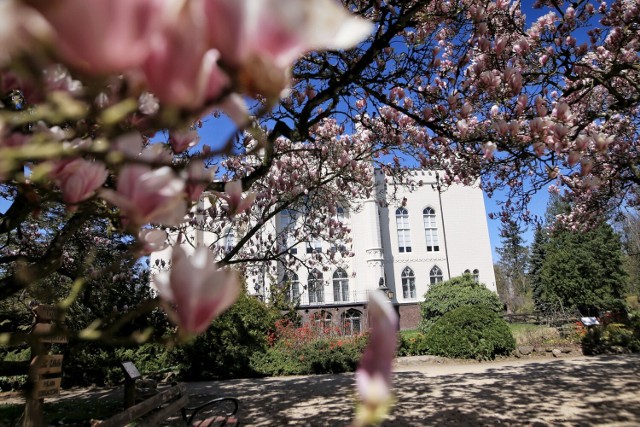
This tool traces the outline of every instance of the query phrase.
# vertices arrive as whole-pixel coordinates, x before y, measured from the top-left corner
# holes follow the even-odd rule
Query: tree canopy
[[[540,269],[536,274],[539,282],[539,305],[551,309],[578,310],[582,315],[596,316],[604,311],[620,309],[627,286],[626,282],[627,276],[623,269],[622,254],[620,239],[605,222],[596,228],[585,232],[579,232],[568,230],[556,230],[544,246],[545,257]]]
[[[67,205],[68,214],[58,227],[41,235],[43,250],[35,259],[23,251],[3,253],[4,274],[0,282],[0,298],[7,298],[62,269],[65,242],[88,221],[100,219],[127,236],[128,256],[137,257],[164,247],[164,235],[148,228],[170,229],[187,244],[193,227],[220,233],[230,227],[239,232],[234,246],[223,253],[213,244],[209,256],[221,268],[205,272],[227,282],[239,282],[223,266],[233,265],[236,271],[285,258],[289,264],[305,261],[289,255],[280,230],[264,230],[279,212],[293,210],[306,217],[287,232],[300,242],[312,238],[332,240],[345,238],[349,230],[334,219],[334,208],[345,200],[371,196],[373,166],[381,169],[389,178],[405,183],[412,167],[440,169],[443,183],[480,183],[489,196],[504,190],[502,218],[534,219],[527,206],[534,192],[548,188],[570,200],[573,209],[560,217],[567,224],[597,226],[596,213],[638,203],[638,103],[640,99],[640,9],[634,0],[536,1],[532,9],[509,0],[401,1],[344,0],[345,9],[328,0],[251,2],[144,0],[87,6],[82,1],[66,0],[51,4],[29,0],[2,2],[0,84],[2,104],[0,114],[0,195],[12,204],[0,219],[0,235],[14,242],[33,217],[47,212],[49,200]],[[227,114],[238,126],[223,145],[212,148],[199,139],[198,128],[207,120],[216,130],[219,114]],[[169,280],[160,290],[170,312],[181,295]],[[171,262],[189,270],[195,265],[189,257],[178,257]],[[205,189],[212,202],[206,208],[194,206]],[[233,301],[219,286],[216,300]],[[195,208],[187,224],[180,224],[191,207]],[[87,18],[100,15],[96,25],[86,25]],[[321,15],[334,17],[319,24]],[[127,31],[134,21],[137,31]]]

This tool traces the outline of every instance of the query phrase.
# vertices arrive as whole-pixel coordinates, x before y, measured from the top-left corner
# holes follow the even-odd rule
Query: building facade
[[[290,286],[290,297],[297,302],[300,313],[305,318],[313,318],[326,324],[335,324],[352,331],[366,324],[368,292],[381,287],[387,292],[399,315],[401,329],[415,329],[420,321],[419,303],[431,284],[467,273],[471,274],[492,291],[496,290],[487,220],[482,190],[478,187],[454,185],[440,191],[438,179],[435,171],[417,170],[411,175],[411,184],[399,188],[381,173],[376,173],[376,193],[372,198],[355,202],[355,206],[342,206],[337,208],[338,216],[351,230],[353,256],[339,260],[327,270],[302,268],[295,272],[284,273],[278,278]],[[333,250],[330,246],[321,242],[312,242],[297,250],[308,252]],[[287,219],[281,219],[280,227],[285,227]]]
[[[476,186],[453,185],[440,190],[437,173],[433,171],[414,170],[407,185],[397,186],[381,172],[375,172],[375,190],[369,199],[352,201],[347,205],[336,207],[335,219],[350,230],[351,243],[345,244],[315,240],[287,242],[287,231],[302,219],[294,209],[280,212],[272,223],[265,225],[265,232],[283,237],[289,254],[301,259],[323,259],[317,254],[333,254],[331,263],[311,266],[307,263],[295,268],[284,268],[285,263],[273,263],[269,271],[250,268],[246,280],[249,293],[267,299],[271,298],[270,289],[275,282],[295,306],[304,320],[320,322],[323,326],[337,328],[348,334],[366,330],[368,293],[381,288],[385,291],[399,314],[401,329],[415,329],[420,321],[420,302],[431,285],[468,272],[495,293],[496,288],[486,214],[482,190]],[[196,231],[195,245],[215,246],[222,252],[233,247],[237,240],[232,229],[227,229],[219,236],[210,236]]]

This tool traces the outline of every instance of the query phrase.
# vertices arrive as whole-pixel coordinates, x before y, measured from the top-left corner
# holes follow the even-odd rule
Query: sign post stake
[[[44,398],[58,394],[61,382],[61,375],[62,355],[54,355],[44,354],[50,351],[52,343],[67,343],[67,336],[55,336],[42,338],[38,335],[45,335],[50,332],[53,327],[52,321],[56,318],[55,306],[50,305],[39,305],[33,310],[36,317],[32,333],[36,336],[31,341],[31,361],[28,374],[29,380],[25,397],[25,409],[23,415],[23,427],[39,427],[44,425],[43,410]],[[48,376],[52,374],[58,374],[54,379]]]

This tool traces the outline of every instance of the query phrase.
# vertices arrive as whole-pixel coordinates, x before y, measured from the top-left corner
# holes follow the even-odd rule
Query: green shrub
[[[93,343],[81,342],[66,346],[63,360],[62,369],[63,387],[78,386],[86,386],[94,384],[98,386],[113,385],[120,384],[125,380],[120,365],[122,361],[117,359],[116,350],[114,347],[103,346]]]
[[[0,360],[11,362],[21,362],[30,360],[30,349],[27,347],[16,348],[0,347]],[[21,389],[27,382],[28,378],[26,368],[25,370],[25,375],[5,376],[0,376],[0,390],[4,391]]]
[[[251,377],[259,375],[251,366],[250,361],[253,355],[257,353],[265,353],[267,346],[267,335],[277,319],[281,316],[279,311],[268,307],[262,302],[256,298],[243,293],[235,304],[218,318],[213,321],[209,329],[190,343],[182,347],[176,349],[173,355],[174,364],[178,366],[181,377],[187,380],[196,380]]]
[[[124,378],[121,363],[127,361],[132,361],[143,375],[164,371],[171,366],[171,351],[158,344],[149,343],[136,347],[115,347],[90,343],[82,342],[66,346],[62,369],[64,387],[75,386],[85,386],[93,384],[101,386],[123,384]]]
[[[349,337],[333,336],[320,337],[297,345],[289,345],[288,341],[282,340],[269,347],[265,353],[255,354],[251,361],[253,369],[264,375],[274,376],[285,375],[302,375],[350,372],[356,369],[367,342],[367,335],[358,335]]]
[[[421,303],[422,321],[420,326],[421,332],[427,332],[434,324],[437,320],[447,313],[455,309],[466,305],[477,306],[484,306],[488,310],[499,314],[503,312],[503,304],[500,300],[497,294],[487,289],[484,285],[479,283],[470,274],[452,278],[448,281],[432,284],[424,296],[425,300]]]
[[[592,355],[614,353],[619,353],[640,352],[640,329],[634,325],[627,325],[619,323],[611,323],[609,324],[601,325],[590,327],[582,340],[582,350],[585,355]]]
[[[352,371],[356,368],[368,339],[366,334],[343,336],[339,328],[324,328],[320,323],[311,321],[299,326],[287,319],[281,319],[275,323],[275,328],[268,338],[269,348],[263,353],[255,353],[250,361],[253,369],[263,375],[295,375],[336,373]]]
[[[484,306],[462,306],[447,313],[435,322],[426,335],[426,344],[431,354],[440,356],[456,358],[471,358],[481,360],[493,359],[498,355],[507,355],[515,348],[515,341],[505,320]]]
[[[426,344],[426,335],[419,331],[412,330],[410,331],[400,331],[400,340],[397,353],[398,356],[411,356],[424,355],[428,354],[428,348]]]

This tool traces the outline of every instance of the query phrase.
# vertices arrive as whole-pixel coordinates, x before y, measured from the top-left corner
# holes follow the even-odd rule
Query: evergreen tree
[[[548,242],[542,245],[543,255],[543,262],[535,273],[535,285],[539,303],[550,309],[577,310],[584,315],[596,315],[605,310],[619,309],[626,286],[626,275],[623,268],[621,245],[619,237],[607,223],[603,222],[599,226],[588,231],[556,230],[549,237]]]
[[[628,212],[625,216],[621,225],[621,234],[623,238],[623,247],[625,255],[625,269],[629,276],[628,287],[627,292],[632,295],[638,295],[640,292],[640,211]]]
[[[500,258],[499,265],[502,278],[504,282],[501,298],[506,304],[508,312],[515,312],[522,308],[530,299],[530,290],[528,277],[526,271],[529,255],[527,247],[523,245],[523,240],[521,236],[523,231],[517,221],[510,218],[502,222],[501,233],[501,237],[502,247],[496,248]]]
[[[539,311],[544,311],[544,305],[542,299],[542,286],[540,278],[540,273],[545,257],[545,246],[548,241],[548,232],[541,223],[537,223],[534,235],[534,240],[530,249],[530,253],[528,271],[529,281],[532,293],[532,296],[535,308]]]

